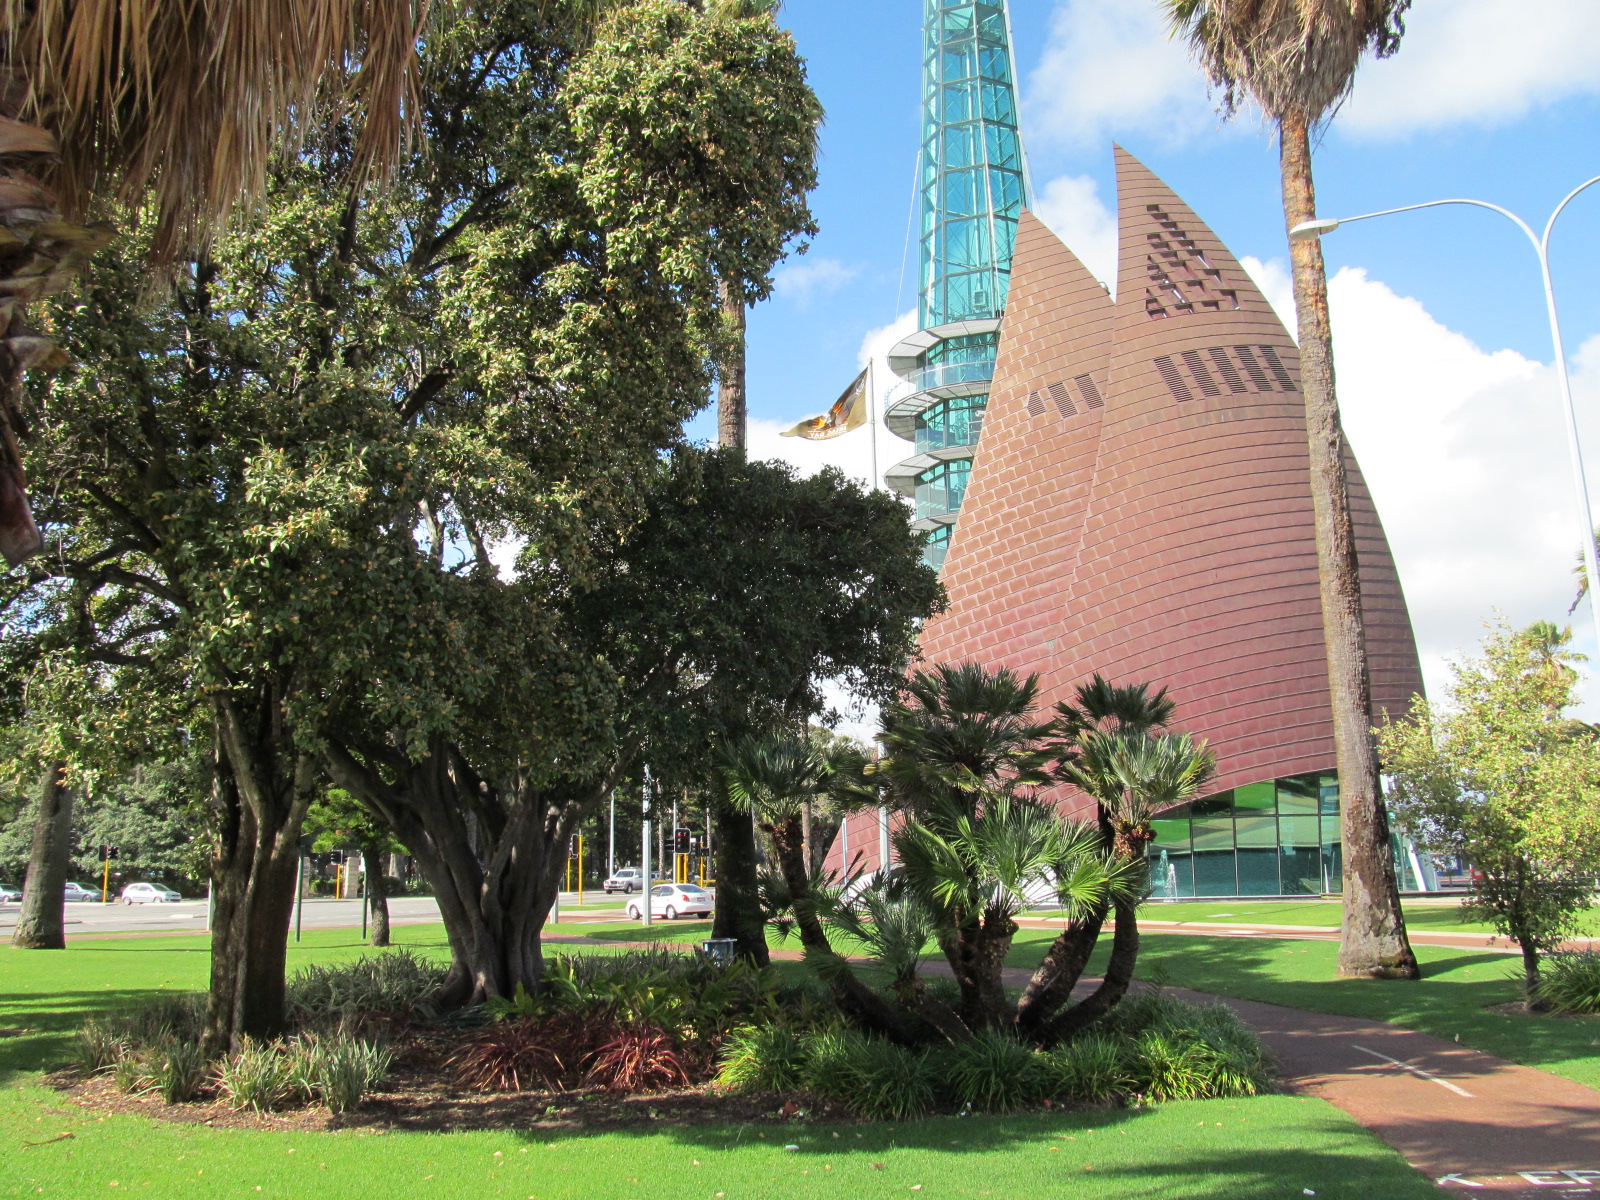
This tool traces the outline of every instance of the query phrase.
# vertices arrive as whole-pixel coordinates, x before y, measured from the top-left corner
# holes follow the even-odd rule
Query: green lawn
[[[930,1120],[894,1126],[760,1126],[675,1127],[593,1135],[516,1130],[494,1133],[420,1134],[349,1130],[333,1134],[226,1131],[128,1116],[97,1118],[72,1109],[42,1087],[0,1090],[0,1196],[67,1200],[126,1195],[188,1200],[241,1197],[343,1200],[377,1188],[415,1200],[534,1196],[541,1200],[638,1200],[725,1196],[730,1200],[907,1197],[915,1187],[928,1197],[1116,1196],[1266,1200],[1314,1192],[1324,1200],[1425,1200],[1435,1189],[1379,1141],[1325,1102],[1278,1096],[1171,1104],[1154,1109]]]
[[[1442,947],[1417,947],[1425,978],[1417,982],[1344,979],[1336,974],[1337,942],[1144,933],[1141,942],[1139,976],[1193,989],[1315,1011],[1384,1021],[1427,1032],[1518,1062],[1556,1073],[1593,1087],[1600,1087],[1600,1018],[1504,1015],[1488,1009],[1517,999],[1520,959],[1513,955]],[[1029,929],[1019,935],[1010,962],[1016,966],[1036,966],[1054,932]],[[1104,943],[1089,970],[1099,970],[1105,951]]]
[[[40,1085],[37,1070],[61,1062],[72,1030],[90,1014],[205,985],[208,945],[202,936],[77,939],[66,952],[0,951],[0,1198],[137,1194],[179,1200],[235,1196],[343,1200],[357,1189],[403,1187],[408,1200],[537,1196],[538,1200],[673,1197],[901,1197],[919,1186],[931,1197],[1126,1196],[1256,1200],[1304,1194],[1359,1200],[1420,1200],[1434,1193],[1430,1184],[1341,1112],[1319,1101],[1280,1096],[1173,1104],[1150,1110],[937,1119],[893,1126],[764,1126],[670,1127],[591,1135],[532,1130],[438,1134],[346,1130],[335,1134],[218,1130],[126,1115],[92,1116]],[[290,967],[370,953],[352,931],[316,930],[290,949]],[[446,945],[437,925],[397,928],[396,942],[441,957]],[[705,934],[685,924],[671,931],[687,939]],[[597,940],[586,952],[611,953],[620,948]]]
[[[1337,928],[1342,921],[1342,906],[1338,901],[1300,900],[1206,900],[1177,902],[1148,902],[1141,908],[1141,916],[1154,921],[1180,921],[1243,926],[1268,925],[1298,925]],[[1493,933],[1492,926],[1481,922],[1462,922],[1458,905],[1407,899],[1403,906],[1409,929],[1420,931]],[[1600,936],[1600,909],[1590,909],[1580,920],[1581,931],[1588,936]]]

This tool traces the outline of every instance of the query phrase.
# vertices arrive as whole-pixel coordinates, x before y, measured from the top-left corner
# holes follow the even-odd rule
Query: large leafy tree
[[[556,632],[563,600],[596,578],[606,527],[621,532],[639,518],[656,456],[704,399],[718,279],[734,276],[758,294],[786,237],[806,228],[815,109],[792,45],[767,18],[731,20],[674,0],[627,4],[593,30],[569,23],[567,7],[509,1],[467,9],[423,42],[419,120],[430,149],[401,164],[387,189],[348,190],[360,142],[340,121],[309,130],[300,154],[275,166],[261,216],[179,266],[171,292],[143,310],[147,236],[100,256],[83,300],[56,315],[78,361],[31,410],[30,462],[63,482],[43,514],[50,553],[6,580],[7,659],[20,671],[68,628],[74,653],[108,673],[120,703],[150,708],[175,695],[202,698],[204,739],[212,745],[214,948],[208,1038],[214,1045],[273,1032],[281,1020],[284,950],[299,827],[318,785],[327,736],[357,714],[413,763],[464,715],[481,711],[510,668],[537,675],[539,708],[524,715],[572,738],[529,746],[535,765],[586,749],[595,730],[569,714],[603,711],[608,677],[566,653]],[[520,538],[525,566],[515,604],[496,592],[492,546]]]
[[[1392,778],[1391,801],[1398,824],[1426,853],[1468,860],[1474,869],[1466,909],[1519,943],[1530,997],[1536,995],[1541,956],[1574,932],[1577,916],[1593,902],[1595,877],[1600,868],[1600,734],[1566,714],[1577,702],[1577,674],[1568,663],[1571,632],[1543,623],[1515,631],[1503,624],[1492,630],[1478,656],[1453,664],[1451,686],[1437,706],[1418,698],[1408,720],[1386,727],[1381,734],[1385,770]]]
[[[503,641],[500,630],[530,610],[528,583],[485,578],[463,581],[479,598],[454,609],[472,637],[483,637],[501,668],[492,687],[450,701],[460,715],[416,753],[372,735],[386,727],[359,712],[329,734],[327,753],[335,780],[388,818],[429,879],[449,933],[455,963],[442,1000],[460,1003],[540,985],[540,934],[562,878],[568,837],[618,783],[646,764],[671,788],[716,769],[715,748],[751,729],[752,714],[791,723],[822,707],[821,683],[839,678],[866,695],[887,695],[912,652],[916,627],[940,595],[897,500],[861,490],[834,471],[799,480],[782,464],[746,462],[738,453],[685,449],[657,466],[642,521],[602,554],[595,575],[538,613],[548,624]]]
[[[0,551],[13,565],[43,546],[27,505],[20,441],[28,428],[20,392],[24,370],[60,366],[64,355],[28,321],[28,304],[63,290],[93,252],[109,242],[109,227],[89,221],[97,202],[115,197],[131,208],[146,203],[154,215],[154,257],[168,262],[223,222],[231,207],[265,192],[270,155],[293,138],[299,119],[338,98],[356,114],[360,134],[352,165],[361,172],[393,162],[401,151],[408,110],[415,106],[414,51],[418,20],[429,6],[416,0],[297,0],[296,4],[224,0],[199,4],[142,4],[127,0],[3,0],[0,17],[0,222],[10,233],[0,251],[0,292],[8,301],[0,331]]]
[[[1415,978],[1420,974],[1402,916],[1379,772],[1356,542],[1347,477],[1348,448],[1337,404],[1325,265],[1317,238],[1289,238],[1296,306],[1321,597],[1342,808],[1343,908],[1339,969],[1345,975]],[[1252,98],[1278,129],[1284,216],[1289,230],[1316,218],[1311,152],[1312,138],[1350,92],[1358,64],[1369,51],[1382,58],[1398,50],[1410,0],[1161,0],[1175,30],[1185,36],[1203,69],[1223,93],[1225,111],[1232,112],[1241,98]]]

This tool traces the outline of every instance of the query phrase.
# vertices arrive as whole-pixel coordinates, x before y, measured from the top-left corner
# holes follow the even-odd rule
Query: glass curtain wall
[[[937,402],[917,418],[915,433],[915,444],[918,454],[949,447],[972,445],[978,442],[986,406],[986,396],[966,396],[951,400]]]
[[[1293,896],[1341,891],[1342,863],[1338,777],[1329,773],[1295,776],[1233,789],[1169,811],[1151,822],[1156,836],[1147,849],[1151,870],[1152,899],[1225,896]],[[1395,858],[1401,890],[1420,890],[1407,853],[1395,838]]]
[[[934,518],[959,512],[970,474],[971,460],[962,459],[938,464],[916,476],[915,509],[917,519]]]

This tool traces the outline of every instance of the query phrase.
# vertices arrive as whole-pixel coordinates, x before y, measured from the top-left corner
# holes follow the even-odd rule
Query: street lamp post
[[[1586,189],[1600,182],[1599,175],[1574,188],[1551,213],[1541,237],[1521,218],[1506,208],[1488,202],[1471,199],[1444,199],[1337,219],[1320,219],[1301,223],[1290,230],[1289,237],[1295,240],[1320,237],[1352,222],[1446,205],[1469,205],[1494,211],[1512,221],[1527,237],[1533,246],[1540,265],[1573,475],[1583,522],[1583,553],[1588,584],[1587,592],[1598,641],[1600,637],[1600,555],[1597,551],[1594,522],[1584,464],[1580,446],[1569,375],[1548,257],[1549,242],[1555,222],[1570,202]]]

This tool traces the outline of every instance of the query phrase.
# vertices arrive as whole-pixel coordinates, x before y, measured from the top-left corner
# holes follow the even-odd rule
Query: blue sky
[[[1342,403],[1350,436],[1370,480],[1398,559],[1432,692],[1445,681],[1445,660],[1472,646],[1495,611],[1515,622],[1565,618],[1579,529],[1536,262],[1520,232],[1492,214],[1459,207],[1345,227],[1327,238]],[[752,453],[786,457],[808,471],[831,462],[865,478],[870,444],[865,432],[818,444],[776,438],[779,428],[825,408],[867,360],[910,323],[916,288],[915,251],[904,253],[920,122],[920,0],[788,0],[784,10],[827,113],[814,208],[822,229],[807,253],[780,267],[778,294],[750,315],[749,375]],[[1590,0],[1416,0],[1400,54],[1362,68],[1355,95],[1324,136],[1316,160],[1320,213],[1337,217],[1455,195],[1493,201],[1539,226],[1563,194],[1600,170],[1600,3]],[[1172,185],[1245,263],[1286,318],[1290,317],[1275,144],[1253,111],[1223,124],[1183,48],[1166,39],[1154,0],[1012,0],[1012,20],[1036,210],[1107,281],[1115,266],[1111,142],[1119,141]],[[1588,453],[1600,472],[1600,185],[1569,207],[1554,239],[1552,259]],[[880,471],[907,446],[880,432]],[[1596,653],[1594,634],[1579,611],[1579,648]],[[707,415],[690,428],[700,438],[714,430]]]

